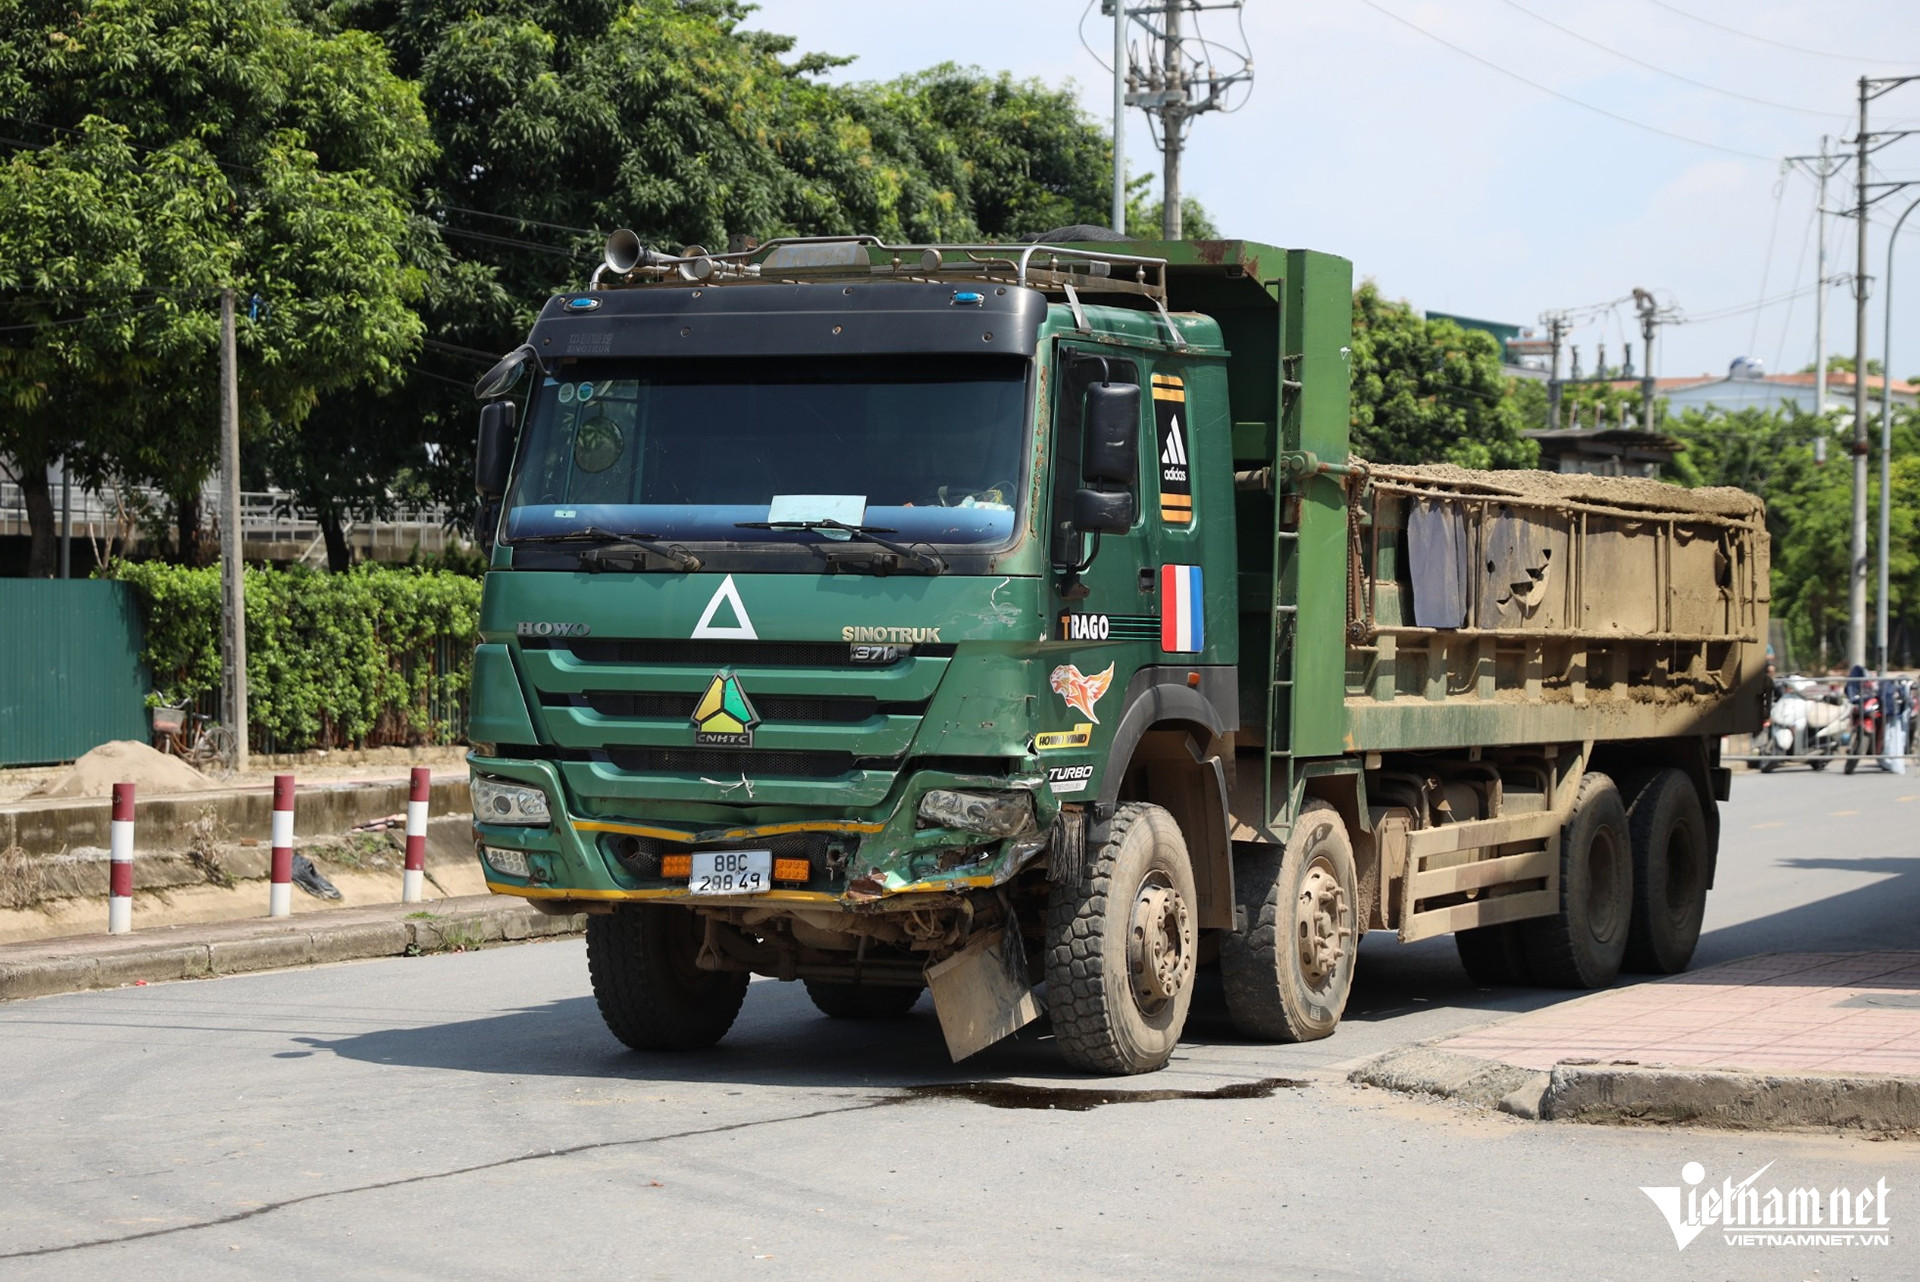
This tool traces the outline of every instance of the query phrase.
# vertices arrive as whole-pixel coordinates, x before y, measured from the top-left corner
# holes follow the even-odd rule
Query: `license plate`
[[[690,893],[696,895],[736,895],[764,893],[770,889],[772,855],[770,850],[693,852],[689,885]]]

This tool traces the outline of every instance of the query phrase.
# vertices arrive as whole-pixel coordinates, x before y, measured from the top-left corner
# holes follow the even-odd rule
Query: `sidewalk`
[[[125,985],[209,977],[303,965],[476,948],[486,944],[572,934],[585,930],[584,916],[550,916],[530,907],[524,900],[488,894],[431,900],[420,904],[386,904],[277,918],[155,928],[122,935],[92,934],[0,945],[0,1001]]]
[[[1374,1060],[1355,1071],[1352,1080],[1398,1090],[1441,1094],[1529,1117],[1595,1121],[1661,1121],[1736,1126],[1802,1126],[1920,1130],[1920,952],[1765,954],[1675,977],[1612,989]]]

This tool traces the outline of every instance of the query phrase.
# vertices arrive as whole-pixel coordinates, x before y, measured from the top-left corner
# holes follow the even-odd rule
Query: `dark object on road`
[[[292,881],[308,893],[316,897],[329,900],[340,900],[343,893],[328,880],[305,855],[295,854],[292,865]]]

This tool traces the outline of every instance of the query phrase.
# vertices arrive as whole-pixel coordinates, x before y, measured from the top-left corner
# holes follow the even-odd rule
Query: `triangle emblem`
[[[1172,466],[1184,466],[1188,462],[1177,417],[1170,421],[1167,443],[1162,458],[1163,463]]]
[[[691,639],[738,639],[757,640],[757,633],[746,611],[733,577],[730,573],[722,582],[708,603],[691,635]],[[730,609],[735,622],[731,624],[716,624],[714,620],[724,602]]]

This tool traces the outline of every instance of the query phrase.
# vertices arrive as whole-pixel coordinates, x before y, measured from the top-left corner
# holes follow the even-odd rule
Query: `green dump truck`
[[[1348,456],[1351,266],[1337,257],[1236,241],[894,246],[869,238],[778,240],[732,252],[661,254],[618,232],[589,288],[549,299],[525,344],[484,377],[476,475],[492,549],[470,702],[475,836],[490,888],[557,912],[587,912],[591,984],[609,1028],[639,1050],[702,1048],[726,1034],[755,974],[800,982],[829,1017],[899,1016],[928,988],[950,1052],[963,1058],[1047,1012],[1062,1055],[1086,1071],[1133,1074],[1163,1066],[1182,1032],[1199,966],[1218,965],[1231,1018],[1246,1035],[1282,1041],[1327,1037],[1342,1017],[1362,933],[1450,934],[1480,982],[1601,987],[1621,970],[1678,971],[1689,963],[1717,856],[1718,736],[1755,730],[1763,714],[1768,550],[1759,501],[1737,490],[1684,491],[1649,480],[1371,465]]]

